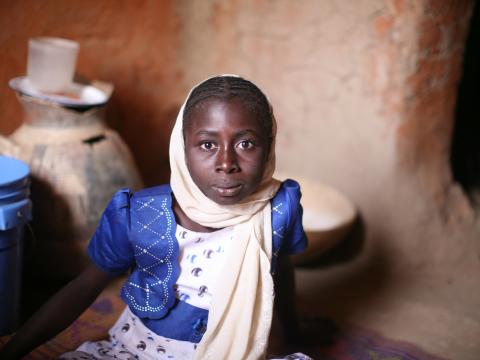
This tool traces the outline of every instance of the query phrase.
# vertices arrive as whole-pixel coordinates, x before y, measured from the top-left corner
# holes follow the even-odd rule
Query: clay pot
[[[33,202],[33,222],[34,244],[31,248],[27,263],[27,269],[34,269],[35,274],[48,278],[68,279],[79,273],[87,263],[86,247],[99,221],[101,214],[114,192],[123,187],[138,189],[142,184],[137,168],[127,147],[116,132],[106,127],[103,122],[104,106],[85,108],[81,111],[72,109],[50,102],[17,93],[18,98],[24,110],[25,116],[24,123],[8,138],[0,139],[0,152],[22,160],[30,165],[32,182],[31,189],[31,198]]]
[[[297,254],[292,257],[295,265],[309,265],[314,264],[324,255],[337,244],[342,241],[351,230],[357,216],[357,211],[352,201],[339,191],[333,187],[316,180],[282,173],[276,173],[275,178],[282,180],[292,178],[300,183],[302,195],[301,202],[304,211],[303,216],[303,225],[309,241],[308,247],[303,253]]]

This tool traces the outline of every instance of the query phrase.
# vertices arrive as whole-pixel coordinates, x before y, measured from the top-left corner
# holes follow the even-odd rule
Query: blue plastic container
[[[0,155],[0,336],[10,334],[15,331],[19,324],[21,307],[20,308],[24,241],[24,225],[31,220],[32,206],[29,196],[29,169],[26,164],[18,160]]]

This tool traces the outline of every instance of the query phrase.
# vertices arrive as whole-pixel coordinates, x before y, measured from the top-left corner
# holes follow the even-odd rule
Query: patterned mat
[[[341,330],[330,347],[315,349],[305,349],[305,352],[315,359],[328,360],[444,360],[444,359],[425,353],[417,347],[411,344],[386,339],[368,330],[349,327],[348,329]]]
[[[335,337],[333,343],[327,347],[314,346],[296,350],[304,352],[315,359],[324,360],[443,360],[439,358],[425,353],[413,345],[389,340],[367,330],[349,327],[341,329]],[[87,311],[66,330],[50,341],[40,347],[23,359],[28,360],[37,360],[54,359],[60,354],[73,349],[83,342],[89,340],[98,340],[104,338],[108,330],[113,324],[124,307],[123,303],[116,294],[109,292],[103,294]],[[0,344],[5,342],[7,338],[0,338]]]

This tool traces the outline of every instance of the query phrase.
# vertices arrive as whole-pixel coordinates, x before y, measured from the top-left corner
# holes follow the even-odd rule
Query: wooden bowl
[[[290,178],[300,182],[302,195],[301,203],[303,207],[303,225],[309,241],[308,247],[303,253],[297,254],[292,257],[295,265],[302,265],[314,263],[319,258],[343,239],[344,239],[351,229],[357,216],[357,211],[352,201],[339,191],[333,187],[316,180],[304,177],[292,176],[282,173],[276,173],[275,178],[282,180]]]

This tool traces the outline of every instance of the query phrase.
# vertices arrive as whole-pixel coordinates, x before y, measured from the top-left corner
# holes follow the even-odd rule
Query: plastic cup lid
[[[28,177],[29,173],[29,169],[28,165],[21,161],[16,159],[5,156],[0,156],[0,187],[4,187],[15,184],[16,182],[21,181]]]

